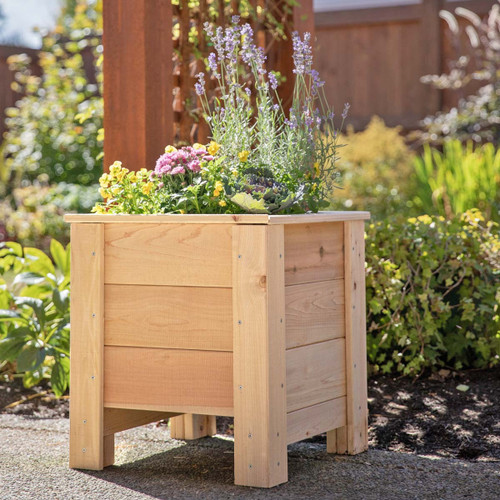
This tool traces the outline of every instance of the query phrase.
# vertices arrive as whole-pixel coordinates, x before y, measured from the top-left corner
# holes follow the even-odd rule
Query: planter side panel
[[[286,336],[287,402],[287,442],[291,443],[346,425],[346,362],[345,339],[344,222],[285,225],[285,262]]]

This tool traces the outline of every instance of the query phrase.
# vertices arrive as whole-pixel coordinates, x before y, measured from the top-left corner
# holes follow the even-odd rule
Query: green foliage
[[[100,91],[102,76],[99,66],[93,68],[102,48],[100,40],[102,29],[101,6],[99,2],[87,2],[79,0],[74,17],[62,16],[65,22],[44,38],[39,60],[42,76],[32,74],[29,57],[23,54],[9,57],[10,68],[16,71],[16,80],[12,88],[25,96],[14,107],[8,109],[6,122],[8,129],[5,135],[5,156],[7,165],[14,173],[15,180],[24,179],[31,181],[56,182],[64,181],[88,185],[97,181],[102,171],[102,162],[98,158],[102,149],[102,123],[103,109]]]
[[[64,214],[69,212],[88,213],[100,198],[97,186],[81,186],[74,184],[61,183],[54,186],[29,185],[21,188],[14,189],[10,195],[0,202],[0,219],[2,223],[5,238],[19,242],[24,246],[33,246],[48,251],[51,238],[56,239],[64,244],[69,243],[69,226],[63,220]]]
[[[396,372],[417,377],[425,369],[437,370],[445,365],[454,369],[484,368],[498,364],[500,357],[500,241],[497,223],[486,222],[479,211],[470,211],[451,220],[427,215],[398,222],[382,221],[369,226],[366,238],[367,269],[368,357],[373,372]]]
[[[340,150],[340,158],[337,164],[343,180],[342,189],[334,190],[331,201],[331,208],[337,210],[367,210],[371,212],[373,218],[379,219],[408,208],[410,204],[410,196],[413,189],[412,168],[413,155],[400,134],[401,127],[392,128],[387,127],[381,118],[374,116],[364,131],[356,132],[351,128],[338,141],[348,145]]]
[[[472,208],[478,208],[483,212],[486,218],[500,222],[500,149],[496,150],[493,144],[474,147],[471,141],[464,147],[459,140],[445,142],[443,146],[443,153],[426,145],[422,157],[416,158],[415,165],[417,180],[415,207],[426,213],[435,213],[450,218]]]
[[[65,248],[54,239],[50,246],[52,260],[39,249],[24,247],[16,243],[8,243],[0,245],[0,369],[10,367],[10,370],[22,374],[25,387],[30,387],[39,383],[44,379],[48,379],[55,394],[60,397],[66,390],[69,382],[69,317],[70,295],[69,289],[70,269],[70,256],[69,245]]]

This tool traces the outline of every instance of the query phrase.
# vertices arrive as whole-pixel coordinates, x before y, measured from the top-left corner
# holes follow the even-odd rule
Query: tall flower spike
[[[312,62],[312,50],[310,43],[311,35],[307,31],[304,35],[303,41],[297,31],[292,34],[293,48],[294,52],[293,57],[295,67],[293,72],[297,74],[308,74],[311,72]]]

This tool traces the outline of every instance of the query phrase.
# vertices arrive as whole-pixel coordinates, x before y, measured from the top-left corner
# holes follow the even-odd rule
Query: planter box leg
[[[248,486],[271,487],[287,481],[286,389],[285,341],[284,250],[284,226],[239,225],[233,228],[233,310],[234,332],[234,417],[235,439],[235,484]]]
[[[73,224],[71,228],[71,265],[72,269],[71,312],[71,355],[70,376],[71,380],[70,397],[70,467],[94,470],[99,470],[113,462],[113,435],[104,437],[103,426],[103,362],[104,340],[104,269],[104,233],[102,224]]]
[[[366,343],[365,263],[364,240],[364,225],[363,221],[344,222],[345,280],[345,314],[346,336],[346,368],[347,390],[347,426],[328,432],[327,437],[327,452],[332,453],[342,453],[355,454],[365,451],[368,447],[367,429],[368,425],[367,392]]]
[[[208,436],[212,436],[216,434],[216,417],[209,415],[184,414],[170,419],[170,435],[172,439],[185,440],[193,440]]]

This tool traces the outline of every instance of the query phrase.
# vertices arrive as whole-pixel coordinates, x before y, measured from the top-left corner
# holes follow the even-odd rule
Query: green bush
[[[381,118],[374,116],[365,130],[360,132],[355,132],[351,129],[339,139],[339,144],[348,144],[339,151],[340,159],[337,163],[343,182],[342,189],[336,189],[332,195],[331,205],[333,210],[369,210],[374,218],[380,219],[403,210],[408,210],[413,189],[413,154],[406,144],[404,138],[400,135],[401,129],[387,127]]]
[[[0,202],[0,219],[3,225],[4,238],[18,242],[25,246],[33,246],[48,251],[51,239],[56,239],[64,244],[69,243],[69,225],[64,222],[63,215],[69,212],[88,213],[100,197],[97,186],[81,186],[73,184],[61,183],[54,186],[31,185],[14,189],[10,195]]]
[[[25,96],[14,107],[7,109],[5,144],[4,152],[6,164],[14,175],[13,183],[22,179],[31,181],[38,180],[51,183],[63,181],[88,185],[97,182],[102,172],[102,132],[103,106],[100,89],[102,78],[100,66],[96,64],[102,47],[100,39],[102,28],[101,4],[80,2],[73,18],[62,16],[61,24],[44,38],[38,61],[43,75],[37,77],[30,69],[30,58],[24,54],[9,57],[10,68],[16,72],[15,90]]]
[[[446,366],[454,369],[473,368],[484,368],[498,364],[500,352],[500,318],[498,309],[500,298],[500,240],[496,222],[486,222],[479,211],[470,211],[449,221],[437,216],[427,215],[398,222],[382,221],[369,225],[366,238],[367,268],[368,356],[372,372],[400,372],[406,375],[416,376],[426,369],[435,370]]]
[[[481,210],[486,219],[492,219],[500,223],[500,149],[496,150],[493,143],[475,147],[471,141],[464,147],[459,140],[444,142],[443,152],[426,145],[422,157],[416,158],[415,165],[417,180],[415,206],[425,213],[434,213],[449,218],[473,208]]]
[[[51,241],[51,260],[44,252],[34,248],[22,248],[19,244],[11,242],[0,246],[0,371],[6,370],[22,374],[24,385],[30,387],[39,383],[44,379],[49,379],[52,389],[57,396],[61,396],[69,385],[69,317],[70,295],[69,289],[70,269],[70,255],[69,246],[65,248],[55,240]]]

